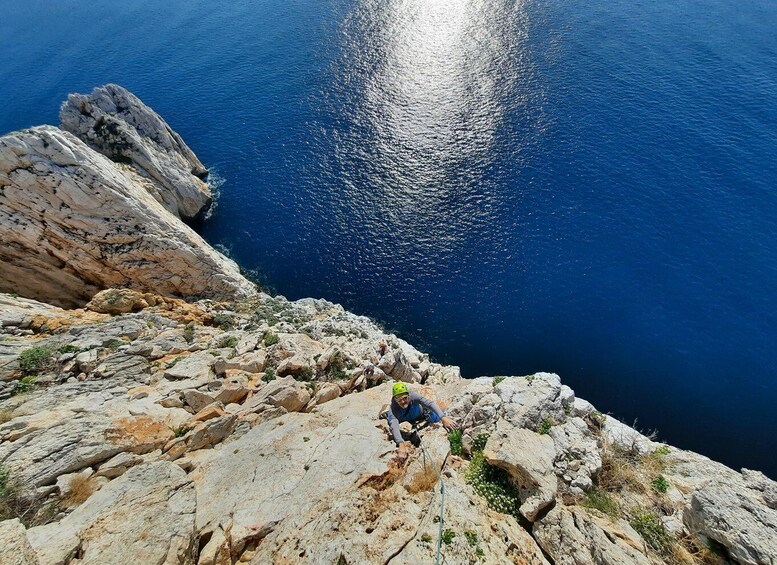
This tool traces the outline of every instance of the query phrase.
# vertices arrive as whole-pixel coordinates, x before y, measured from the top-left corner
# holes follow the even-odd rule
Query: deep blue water
[[[68,94],[111,81],[124,85],[161,113],[223,182],[217,207],[200,232],[287,297],[321,296],[373,317],[440,361],[460,365],[465,376],[555,371],[582,397],[676,445],[698,451],[736,467],[758,468],[777,478],[777,307],[777,5],[770,1],[478,0],[242,0],[219,5],[201,0],[140,1],[0,0],[0,132],[57,120],[58,105]]]

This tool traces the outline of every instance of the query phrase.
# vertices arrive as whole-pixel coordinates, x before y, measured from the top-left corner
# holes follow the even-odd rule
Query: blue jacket
[[[405,441],[402,437],[399,425],[402,422],[413,422],[421,419],[425,419],[430,422],[437,422],[444,416],[444,412],[432,401],[413,391],[409,391],[410,403],[406,409],[402,409],[393,398],[387,415],[387,419],[391,430],[394,441],[399,444]]]

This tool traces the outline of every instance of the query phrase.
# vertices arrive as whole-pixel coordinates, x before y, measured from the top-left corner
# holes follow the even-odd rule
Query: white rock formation
[[[207,170],[178,134],[155,112],[134,95],[118,85],[108,84],[96,88],[89,94],[70,94],[60,109],[61,128],[74,134],[91,147],[116,162],[129,164],[133,170],[147,180],[143,185],[168,211],[184,219],[193,219],[207,209],[212,201],[209,186],[202,180],[207,174]]]
[[[236,264],[211,248],[202,238],[172,215],[131,175],[72,135],[49,125],[0,136],[0,290],[64,306],[81,306],[100,290],[110,287],[125,287],[176,297],[229,299],[257,295],[254,286],[241,275]]]

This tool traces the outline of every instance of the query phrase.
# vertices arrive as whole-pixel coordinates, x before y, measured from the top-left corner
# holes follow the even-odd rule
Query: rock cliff
[[[0,563],[32,565],[119,564],[375,564],[463,563],[563,565],[688,563],[777,564],[777,483],[756,471],[730,469],[702,456],[665,445],[594,409],[553,374],[463,379],[456,367],[439,365],[400,338],[326,300],[303,299],[295,302],[261,293],[173,214],[191,218],[208,199],[194,180],[205,170],[164,122],[120,87],[108,85],[87,96],[73,95],[62,107],[62,123],[88,142],[57,128],[44,126],[0,137],[0,287],[44,302],[0,293]],[[392,381],[400,380],[438,403],[462,428],[449,435],[436,424],[423,428],[421,443],[402,458],[390,437],[384,417]]]
[[[166,187],[149,189],[148,183],[128,165],[113,162],[73,135],[52,126],[41,126],[0,136],[0,289],[62,306],[82,306],[99,290],[110,287],[126,287],[180,297],[211,298],[247,297],[255,294],[254,286],[241,275],[236,264],[214,250],[199,236],[157,201],[158,194],[170,194],[162,200],[194,214],[210,197],[195,198],[180,182],[176,193]],[[163,167],[166,158],[179,153],[155,152],[146,144],[144,155],[158,157],[158,165]],[[176,137],[167,128],[157,136],[159,146]],[[63,112],[63,120],[67,120],[69,105],[80,99],[71,97]],[[156,124],[145,112],[126,113],[147,118]],[[147,171],[152,166],[138,158]],[[121,91],[106,87],[107,91],[115,94]],[[85,103],[95,115],[97,108]]]

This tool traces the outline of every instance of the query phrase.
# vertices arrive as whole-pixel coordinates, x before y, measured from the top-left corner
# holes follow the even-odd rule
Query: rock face
[[[0,250],[0,289],[63,306],[83,305],[99,290],[110,287],[125,287],[172,296],[223,298],[246,297],[255,294],[254,286],[239,274],[238,266],[214,250],[192,230],[172,215],[143,188],[108,159],[92,149],[71,134],[50,126],[42,126],[0,137]]]
[[[129,164],[135,172],[148,181],[143,184],[156,200],[172,213],[184,219],[193,219],[208,208],[211,202],[210,188],[202,179],[207,175],[207,170],[181,138],[161,117],[130,92],[114,83],[95,88],[90,94],[70,94],[60,109],[61,128],[72,133],[92,148],[116,162]]]

